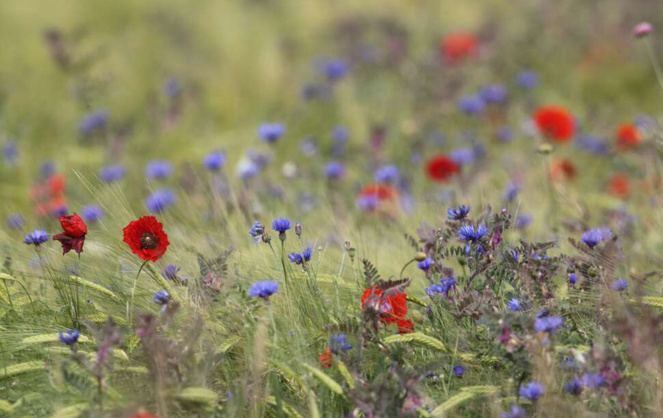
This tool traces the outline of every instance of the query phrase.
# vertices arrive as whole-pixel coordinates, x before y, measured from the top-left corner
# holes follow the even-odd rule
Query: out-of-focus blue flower
[[[178,279],[178,273],[180,270],[180,268],[172,264],[168,264],[165,268],[162,273],[163,277],[164,277],[169,280],[173,281],[177,281]]]
[[[478,241],[488,232],[486,227],[482,224],[475,229],[472,225],[464,224],[459,229],[459,236],[462,241]]]
[[[513,298],[507,303],[507,307],[510,311],[514,311],[514,312],[522,310],[521,309],[521,303],[518,299],[514,298]]]
[[[183,89],[181,82],[177,79],[171,76],[164,84],[164,90],[169,99],[175,99],[180,97]]]
[[[345,142],[349,139],[349,132],[347,128],[343,126],[337,126],[333,129],[332,133],[332,137],[334,141]]]
[[[103,217],[104,213],[103,209],[96,205],[89,205],[82,208],[81,215],[83,219],[87,222],[93,223],[99,221]]]
[[[171,296],[168,292],[164,290],[160,290],[155,293],[153,299],[154,303],[161,305],[165,305],[169,303],[171,298]]]
[[[43,178],[47,179],[54,175],[55,173],[55,163],[51,160],[46,160],[41,164],[40,168],[40,172]]]
[[[557,329],[558,328],[563,325],[563,319],[558,316],[545,316],[535,320],[534,327],[535,331],[540,332],[546,332],[552,335],[554,335]]]
[[[460,220],[465,218],[469,213],[471,209],[471,207],[470,206],[460,205],[457,209],[455,208],[448,208],[447,211],[448,216],[448,220]]]
[[[289,219],[285,218],[278,218],[273,221],[272,226],[273,230],[283,233],[291,228],[291,222]]]
[[[516,222],[516,227],[519,228],[525,228],[531,224],[533,220],[533,219],[532,215],[528,214],[520,213]]]
[[[479,94],[485,103],[490,104],[502,104],[506,102],[508,98],[508,94],[506,88],[500,85],[488,85],[483,87],[482,87]]]
[[[264,123],[259,126],[258,131],[258,136],[264,141],[268,143],[274,143],[280,139],[284,134],[286,129],[284,124],[280,123]]]
[[[166,209],[174,204],[177,199],[177,197],[174,191],[169,189],[164,189],[155,191],[146,199],[145,204],[146,208],[151,212],[155,213],[159,213]]]
[[[279,284],[275,282],[271,281],[263,281],[252,284],[249,290],[249,295],[254,298],[258,297],[266,299],[272,295],[278,293]]]
[[[324,167],[325,174],[328,179],[339,179],[343,177],[345,172],[345,168],[341,163],[337,162],[330,162]]]
[[[504,192],[504,197],[508,202],[512,202],[517,196],[521,190],[519,185],[514,182],[510,182],[507,186]]]
[[[68,211],[67,207],[62,204],[52,210],[51,213],[54,217],[58,217],[59,218],[61,216],[67,215]]]
[[[251,228],[249,232],[255,244],[258,244],[260,241],[264,232],[265,232],[265,228],[263,224],[259,221],[255,221]]]
[[[520,386],[519,391],[519,395],[531,401],[536,401],[544,394],[545,390],[543,385],[537,382],[529,382],[524,385]]]
[[[9,140],[4,144],[3,151],[3,156],[4,160],[7,164],[11,164],[15,163],[18,158],[18,146],[17,142]]]
[[[34,231],[24,236],[24,243],[28,245],[33,245],[38,246],[43,243],[49,240],[49,234],[45,230],[41,229],[35,229]]]
[[[597,155],[606,155],[609,151],[609,144],[605,141],[591,135],[581,134],[576,137],[574,143],[583,150],[590,154]]]
[[[342,350],[342,352],[346,352],[353,348],[352,344],[348,343],[347,336],[344,334],[335,334],[330,337],[329,345],[330,349],[334,354],[339,354]]]
[[[628,289],[629,285],[627,279],[622,278],[614,281],[611,286],[612,290],[617,291],[624,291]]]
[[[80,123],[79,127],[80,131],[83,136],[89,136],[95,133],[103,130],[107,127],[109,119],[109,113],[106,111],[98,111],[84,116]]]
[[[291,253],[286,257],[293,263],[298,264],[302,264],[303,262],[303,258],[301,254],[299,253]]]
[[[588,247],[593,248],[603,241],[612,238],[612,232],[606,228],[602,229],[592,229],[582,234],[581,239]]]
[[[308,247],[301,252],[302,256],[306,262],[310,261],[313,254],[313,252],[312,248]]]
[[[539,79],[537,74],[533,71],[529,70],[519,72],[516,79],[518,85],[522,88],[527,90],[532,89],[537,87],[539,83]]]
[[[499,128],[497,132],[496,131],[496,136],[499,141],[503,143],[507,143],[512,141],[514,137],[514,133],[512,129],[510,127],[504,126],[500,128]]]
[[[399,177],[399,169],[394,165],[386,165],[377,169],[374,175],[374,180],[379,183],[394,183],[398,181]]]
[[[314,137],[308,135],[300,144],[300,149],[303,154],[307,157],[311,158],[315,156],[318,151],[318,147],[317,142]]]
[[[512,404],[509,412],[506,412],[502,413],[501,418],[526,418],[526,412],[523,408],[516,404]]]
[[[380,200],[377,196],[373,195],[367,195],[365,196],[361,196],[357,198],[356,203],[358,209],[369,212],[377,209],[380,205]]]
[[[601,374],[593,373],[588,373],[583,375],[581,379],[582,386],[592,389],[596,389],[605,385],[605,380]]]
[[[239,163],[237,167],[237,175],[243,180],[247,180],[256,176],[261,171],[261,167],[250,158],[243,158]]]
[[[146,165],[145,174],[149,179],[163,179],[169,177],[172,173],[173,169],[171,163],[166,160],[153,160]]]
[[[449,154],[449,158],[455,163],[459,165],[469,164],[475,161],[476,157],[475,149],[471,148],[457,148],[459,149],[452,150]]]
[[[447,293],[452,290],[453,286],[457,283],[456,279],[453,277],[446,277],[448,278],[443,278],[440,280],[440,284],[443,293]]]
[[[569,282],[572,286],[573,285],[577,283],[577,274],[575,273],[571,273],[569,276]]]
[[[25,218],[20,214],[10,214],[7,218],[6,222],[8,227],[14,229],[18,229],[23,227],[26,223]]]
[[[204,160],[204,165],[208,170],[215,171],[220,171],[224,167],[226,159],[225,154],[220,151],[216,150],[207,155]]]
[[[453,372],[454,376],[459,377],[457,378],[462,378],[465,372],[465,370],[463,366],[461,365],[456,365],[454,366],[453,367]]]
[[[434,260],[430,258],[427,258],[417,264],[418,268],[424,271],[428,271],[433,264],[434,264]]]
[[[484,102],[480,96],[468,96],[460,98],[457,104],[459,110],[463,113],[471,115],[475,115],[479,114],[484,110],[485,106]]]
[[[328,80],[333,81],[337,81],[342,79],[346,77],[350,70],[349,66],[347,62],[341,59],[335,58],[319,61],[319,70],[325,75]]]
[[[121,180],[125,175],[125,170],[123,166],[119,165],[114,165],[112,166],[108,166],[100,168],[99,176],[104,182],[109,183]]]
[[[565,383],[564,388],[567,392],[573,395],[579,395],[581,394],[583,390],[583,386],[580,380],[576,378],[573,379]]]
[[[76,329],[69,329],[71,330],[66,330],[63,334],[63,331],[59,331],[59,340],[63,343],[70,346],[76,343],[78,340],[80,336],[80,332]]]
[[[432,298],[433,297],[437,294],[445,293],[443,291],[443,287],[437,284],[433,284],[425,289],[427,294]]]

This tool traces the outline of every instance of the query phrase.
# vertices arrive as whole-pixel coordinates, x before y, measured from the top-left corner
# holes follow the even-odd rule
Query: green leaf
[[[32,361],[28,362],[20,363],[1,368],[0,369],[0,378],[11,377],[20,374],[37,371],[41,371],[45,370],[45,366],[43,361]]]
[[[186,388],[181,391],[177,394],[175,396],[176,399],[184,402],[202,404],[212,404],[216,402],[218,398],[217,393],[209,389],[205,388],[193,387],[195,388]]]
[[[401,343],[414,343],[431,348],[437,350],[443,351],[447,351],[447,349],[442,342],[432,337],[419,332],[414,332],[400,335],[392,335],[384,339],[384,342],[388,344]]]

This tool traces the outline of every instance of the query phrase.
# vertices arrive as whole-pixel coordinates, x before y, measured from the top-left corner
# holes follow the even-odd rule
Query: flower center
[[[158,241],[154,235],[148,232],[145,232],[140,239],[140,245],[142,249],[153,249],[157,247]]]

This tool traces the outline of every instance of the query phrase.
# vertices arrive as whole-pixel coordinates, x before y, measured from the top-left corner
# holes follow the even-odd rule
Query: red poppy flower
[[[374,196],[382,200],[390,200],[396,197],[397,193],[396,189],[389,185],[379,185],[371,184],[373,185],[368,185],[361,190],[360,195],[363,197]]]
[[[133,253],[145,261],[156,261],[162,257],[170,243],[161,223],[153,216],[145,216],[131,222],[123,229],[123,241],[128,244]]]
[[[382,289],[377,289],[367,288],[364,292],[361,298],[362,305],[362,309],[365,307],[366,301],[372,298],[377,298],[377,302],[382,315],[381,322],[388,324],[396,323],[407,315],[407,294],[400,292],[390,292],[390,295],[383,295]]]
[[[550,169],[552,178],[557,181],[564,180],[573,180],[575,177],[577,171],[575,165],[570,161],[566,159],[560,160],[556,159],[552,161]]]
[[[538,109],[534,116],[534,120],[539,130],[545,138],[551,141],[562,143],[570,141],[574,135],[575,123],[571,114],[565,108],[557,106],[545,106]]]
[[[429,178],[438,182],[445,182],[452,176],[460,171],[459,166],[446,155],[439,155],[429,160],[426,167],[426,171]]]
[[[131,415],[129,418],[159,418],[158,416],[154,415],[148,413],[143,410],[139,410],[136,414]]]
[[[618,150],[625,151],[637,147],[641,141],[641,133],[639,129],[635,126],[631,124],[620,125],[616,132]]]
[[[332,352],[330,348],[327,348],[321,353],[319,357],[320,363],[323,368],[329,368],[332,366],[333,360]]]
[[[86,233],[87,233],[87,227],[83,220],[75,213],[72,215],[65,215],[60,217],[59,220],[64,232],[54,236],[53,239],[60,241],[63,251],[63,255],[74,249],[78,255],[82,252]]]
[[[397,320],[396,325],[397,323],[399,335],[400,334],[404,334],[409,333],[414,331],[414,327],[412,321],[410,320],[400,319],[402,320]]]
[[[478,48],[478,42],[476,37],[472,33],[462,32],[449,35],[442,39],[440,46],[443,57],[448,61],[452,63],[460,62],[464,59],[476,55]]]
[[[631,190],[629,178],[624,174],[618,173],[611,178],[608,183],[608,189],[610,193],[619,198],[624,199],[629,195]]]

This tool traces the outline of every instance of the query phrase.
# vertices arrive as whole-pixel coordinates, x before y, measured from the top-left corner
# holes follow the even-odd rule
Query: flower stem
[[[128,303],[127,308],[128,324],[131,324],[132,320],[133,313],[134,301],[135,292],[137,284],[137,280],[140,274],[145,266],[148,262],[146,259],[141,265],[134,279],[131,295],[130,306]]]

